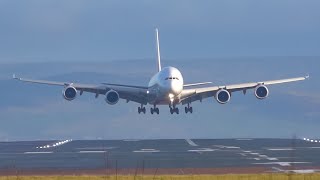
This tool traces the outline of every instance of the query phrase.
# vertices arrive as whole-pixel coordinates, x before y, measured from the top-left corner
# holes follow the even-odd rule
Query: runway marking
[[[271,148],[266,150],[273,151],[292,151],[296,149],[290,148]]]
[[[106,153],[108,151],[79,151],[79,153]]]
[[[261,154],[252,152],[250,151],[242,151],[245,152],[251,152],[247,154],[250,154],[254,156],[259,156],[257,158],[253,158],[253,159],[258,160],[259,159],[260,160],[264,159],[265,160],[274,161],[278,161],[279,159],[278,158],[270,157],[269,157],[266,155]]]
[[[87,147],[83,148],[76,148],[74,149],[81,150],[95,150],[93,151],[98,150],[109,150],[119,148],[117,147]]]
[[[24,154],[50,154],[54,152],[52,152],[24,152]]]
[[[320,147],[308,147],[306,148],[315,149],[320,149]]]
[[[242,151],[246,153],[251,153],[253,151]]]
[[[232,146],[216,145],[212,145],[219,148],[233,149],[240,149],[240,147]]]
[[[202,149],[198,149],[188,150],[188,152],[211,152],[215,151],[215,149],[207,148],[200,148]]]
[[[268,158],[268,156],[266,155],[258,155],[259,157],[264,158]]]
[[[199,146],[191,140],[192,139],[185,139],[187,143],[191,146]]]
[[[285,170],[275,167],[273,167],[271,168],[278,172],[293,173],[291,172],[295,173],[302,174],[314,173],[319,172],[319,169],[301,169],[289,170]]]
[[[132,152],[136,153],[155,153],[160,152],[160,150],[152,149],[143,149],[134,151]]]
[[[184,175],[185,174],[183,170],[181,168],[179,169],[180,175]]]
[[[254,139],[252,139],[235,139],[238,141],[250,141]]]
[[[291,166],[291,164],[307,164],[311,162],[269,162],[267,163],[254,163],[252,164],[261,165],[274,165],[287,166]]]

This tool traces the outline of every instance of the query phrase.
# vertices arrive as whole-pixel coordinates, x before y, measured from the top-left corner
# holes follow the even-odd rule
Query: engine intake
[[[268,88],[264,85],[260,85],[256,87],[255,90],[255,96],[259,99],[263,99],[267,97],[268,97],[269,93],[269,92]]]
[[[111,90],[107,92],[106,95],[105,101],[109,104],[111,105],[115,105],[119,100],[119,95],[116,91],[112,90]]]
[[[72,87],[73,86],[69,86],[65,88],[62,93],[63,93],[64,100],[65,99],[69,101],[71,101],[75,99],[77,95],[77,91],[76,88]]]
[[[226,90],[224,89],[220,89],[216,94],[216,99],[218,103],[223,104],[224,104],[230,101],[231,97],[230,93]]]

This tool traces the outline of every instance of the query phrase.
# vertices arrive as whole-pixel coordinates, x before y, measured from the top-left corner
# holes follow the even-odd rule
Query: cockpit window
[[[164,79],[166,80],[170,80],[168,79],[173,80],[175,79],[178,80],[180,79],[176,77],[168,77],[166,78]]]

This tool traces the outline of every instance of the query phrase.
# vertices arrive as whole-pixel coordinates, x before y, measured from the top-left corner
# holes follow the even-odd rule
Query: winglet
[[[21,80],[21,78],[16,77],[16,74],[13,74],[12,78],[16,80]]]
[[[18,79],[14,73],[12,77],[14,79]]]
[[[162,71],[161,70],[161,61],[160,52],[159,41],[159,37],[158,28],[155,29],[156,35],[156,40],[157,54],[157,58],[158,68],[158,72]]]
[[[310,77],[310,75],[308,73],[305,77],[305,79],[309,79]]]

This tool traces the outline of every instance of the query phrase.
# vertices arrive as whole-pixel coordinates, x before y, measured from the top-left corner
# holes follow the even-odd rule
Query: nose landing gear
[[[177,108],[170,108],[170,113],[173,114],[174,113],[179,114],[179,109]]]
[[[170,109],[170,113],[173,114],[174,113],[179,114],[179,110],[175,105],[174,103],[173,105],[169,105]]]

